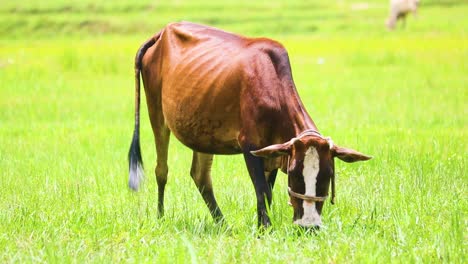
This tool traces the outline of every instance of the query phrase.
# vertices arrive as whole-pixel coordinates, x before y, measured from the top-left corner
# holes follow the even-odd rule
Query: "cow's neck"
[[[283,129],[284,132],[282,140],[287,141],[294,137],[298,136],[302,132],[308,130],[313,130],[318,131],[317,127],[313,121],[310,117],[296,92],[295,94],[289,97],[290,98],[289,102],[285,105],[285,109],[287,109],[286,113],[288,116],[284,120],[288,120],[288,122],[285,122]]]

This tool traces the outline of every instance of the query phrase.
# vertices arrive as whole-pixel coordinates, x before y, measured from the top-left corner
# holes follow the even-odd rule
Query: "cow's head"
[[[330,138],[325,138],[316,132],[310,133],[303,133],[297,137],[283,144],[272,145],[256,151],[251,152],[254,155],[269,158],[277,157],[281,155],[288,155],[287,170],[290,202],[294,209],[294,214],[293,219],[294,223],[304,227],[320,227],[321,223],[320,215],[322,210],[323,204],[328,195],[330,182],[334,183],[334,156],[346,162],[352,162],[368,160],[372,158],[354,150],[341,147],[334,145]],[[332,186],[332,195],[334,195],[334,186]]]

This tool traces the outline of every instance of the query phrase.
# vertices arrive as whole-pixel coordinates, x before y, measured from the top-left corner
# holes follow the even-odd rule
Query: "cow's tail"
[[[135,119],[133,136],[131,144],[128,155],[129,165],[129,186],[132,190],[137,191],[144,177],[143,163],[142,158],[140,144],[139,130],[140,110],[140,77],[142,65],[142,59],[146,52],[151,46],[155,44],[156,40],[159,38],[160,34],[157,35],[145,42],[139,49],[136,54],[135,59],[135,64],[134,68],[135,72]]]

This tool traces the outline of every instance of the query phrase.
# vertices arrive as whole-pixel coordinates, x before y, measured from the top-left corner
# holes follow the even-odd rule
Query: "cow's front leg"
[[[244,151],[244,157],[250,176],[255,188],[257,201],[258,226],[269,227],[271,223],[270,219],[267,213],[267,208],[266,199],[271,202],[271,195],[272,197],[271,189],[268,184],[264,172],[264,162],[263,158],[254,156],[248,151]]]
[[[279,170],[275,169],[270,172],[265,171],[265,176],[268,183],[269,190],[271,194],[268,198],[268,206],[271,206],[272,202],[272,196],[274,185],[276,180],[277,172]]]

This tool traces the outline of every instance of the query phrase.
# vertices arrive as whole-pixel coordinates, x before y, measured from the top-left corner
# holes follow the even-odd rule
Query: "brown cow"
[[[281,44],[266,38],[248,38],[205,26],[186,22],[170,24],[142,45],[135,58],[135,85],[136,99],[135,129],[129,153],[130,187],[136,191],[143,176],[139,137],[140,71],[144,83],[150,119],[156,141],[157,163],[155,171],[158,187],[158,212],[161,217],[164,211],[164,192],[168,171],[167,158],[170,133],[193,151],[191,175],[216,222],[222,220],[223,216],[214,197],[210,172],[214,154],[243,154],[250,176],[255,188],[257,201],[258,225],[266,227],[272,225],[266,210],[272,199],[272,192],[278,168],[288,174],[290,201],[294,209],[293,222],[306,227],[321,225],[320,216],[324,200],[327,196],[330,182],[332,182],[332,202],[334,194],[334,157],[349,162],[367,160],[371,158],[356,151],[334,145],[330,139],[322,136],[302,104],[293,81],[287,52]]]

